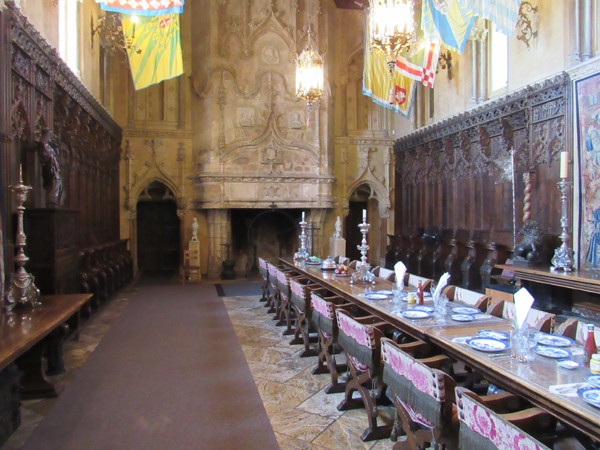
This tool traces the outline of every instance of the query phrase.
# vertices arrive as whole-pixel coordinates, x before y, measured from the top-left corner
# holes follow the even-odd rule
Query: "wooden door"
[[[177,215],[176,202],[168,200],[161,201],[145,201],[137,203],[137,227],[138,249],[138,265],[140,270],[178,271],[179,265],[180,231],[180,221]]]

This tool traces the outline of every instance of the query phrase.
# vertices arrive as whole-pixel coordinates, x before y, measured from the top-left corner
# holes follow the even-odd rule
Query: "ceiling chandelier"
[[[313,47],[311,40],[311,29],[310,4],[309,2],[308,26],[307,30],[308,38],[308,44],[298,57],[296,61],[296,94],[298,98],[306,101],[309,114],[313,103],[317,101],[323,94],[324,74],[324,59]]]
[[[409,50],[416,44],[416,25],[414,17],[414,0],[370,0],[369,23],[369,37],[370,47],[383,54],[387,58],[391,76],[393,76],[393,70],[397,56],[400,51]]]

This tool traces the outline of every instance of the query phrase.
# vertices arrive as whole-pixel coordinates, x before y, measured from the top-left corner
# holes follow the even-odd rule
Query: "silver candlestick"
[[[367,235],[370,229],[370,225],[366,221],[366,217],[363,216],[363,222],[358,225],[360,231],[363,235],[361,245],[358,245],[357,248],[361,253],[361,257],[360,276],[363,282],[369,282],[373,281],[369,278],[371,266],[367,263],[367,253],[370,247],[367,243]]]
[[[308,224],[304,219],[300,222],[301,230],[301,235],[299,235],[301,245],[298,252],[294,256],[294,260],[299,262],[306,261],[309,256],[306,245],[307,241],[306,227]]]
[[[22,173],[21,167],[19,184],[10,186],[10,191],[16,194],[17,208],[17,229],[16,242],[17,254],[15,257],[15,263],[18,267],[12,277],[11,284],[6,295],[6,311],[10,312],[18,305],[29,305],[34,307],[42,304],[38,301],[40,294],[39,289],[35,286],[33,276],[26,271],[24,266],[29,259],[24,252],[24,248],[26,245],[26,237],[23,224],[23,219],[25,207],[23,205],[27,198],[28,192],[33,188],[23,184]]]
[[[574,254],[573,249],[569,248],[568,243],[570,236],[568,230],[569,222],[568,218],[567,201],[571,183],[564,178],[556,184],[561,192],[561,201],[562,205],[561,218],[561,222],[562,232],[560,236],[562,243],[560,247],[556,249],[554,255],[551,260],[552,266],[549,268],[554,271],[559,270],[564,270],[565,272],[569,272],[573,270],[574,260]]]

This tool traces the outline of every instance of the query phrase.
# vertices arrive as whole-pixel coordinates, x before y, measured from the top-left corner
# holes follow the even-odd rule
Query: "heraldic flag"
[[[133,24],[128,16],[123,16],[122,22],[124,34],[129,41],[133,35],[132,48],[128,50],[129,61],[135,89],[139,90],[154,84],[179,76],[184,72],[181,46],[179,14],[169,14],[160,16],[140,17],[138,24]],[[142,51],[138,54],[137,49]]]
[[[107,11],[116,12],[124,14],[134,14],[140,16],[153,16],[171,14],[179,14],[183,12],[184,0],[95,0],[99,3],[102,10]]]
[[[469,35],[477,17],[469,7],[458,2],[458,0],[448,0],[446,5],[447,9],[440,10],[432,0],[423,0],[422,7],[421,27],[428,39],[434,40],[440,37],[445,45],[452,50],[462,54]]]

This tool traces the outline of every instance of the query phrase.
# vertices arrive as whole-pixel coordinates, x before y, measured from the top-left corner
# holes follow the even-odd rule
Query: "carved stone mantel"
[[[260,208],[269,208],[273,202],[280,208],[334,208],[332,194],[334,179],[333,175],[304,175],[284,174],[273,176],[246,176],[204,173],[190,177],[193,181],[195,192],[195,196],[191,203],[198,209]]]

